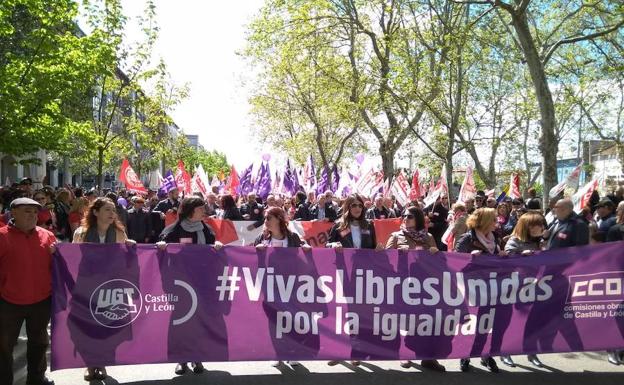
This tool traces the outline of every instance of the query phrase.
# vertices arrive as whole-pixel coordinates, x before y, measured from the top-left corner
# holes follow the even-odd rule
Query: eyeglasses
[[[413,219],[416,217],[412,214],[405,214],[401,216],[403,217],[401,218],[406,219]]]
[[[350,208],[363,208],[364,206],[360,203],[352,203],[350,206]]]

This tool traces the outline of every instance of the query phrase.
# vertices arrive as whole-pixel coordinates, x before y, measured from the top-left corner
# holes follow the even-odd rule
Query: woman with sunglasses
[[[363,198],[358,194],[354,194],[347,197],[343,204],[341,217],[330,230],[328,240],[326,247],[334,248],[338,250],[342,250],[342,248],[369,249],[375,249],[379,250],[383,249],[383,245],[377,243],[373,223],[365,218],[365,210]],[[359,350],[353,347],[352,352],[352,356],[358,356],[364,354]],[[358,360],[354,360],[350,363],[356,367],[362,362]],[[327,364],[331,366],[336,365],[339,361],[331,361]],[[358,343],[357,336],[353,336],[354,346]]]
[[[269,247],[301,247],[309,251],[311,247],[301,240],[298,234],[289,230],[285,211],[279,207],[270,207],[265,213],[265,218],[263,232],[254,240],[254,246],[259,250],[263,250]],[[286,361],[286,363],[294,367],[301,364],[297,361]],[[272,365],[278,368],[282,363],[282,361],[275,361]],[[276,351],[281,350],[276,345]]]
[[[496,208],[479,208],[467,218],[467,224],[469,231],[460,237],[455,244],[455,251],[461,253],[469,253],[474,258],[482,254],[497,255],[502,257],[507,256],[507,252],[500,248],[500,242],[497,236],[496,231],[498,225]],[[495,351],[500,349],[505,328],[493,331],[492,335],[491,350]],[[471,355],[475,356],[481,352],[488,335],[478,334],[473,344]],[[499,369],[494,359],[490,356],[485,355],[481,357],[481,365],[485,367],[493,373],[498,373]],[[495,324],[509,324],[509,321],[501,318],[512,314],[502,310],[497,312],[497,317],[501,317],[499,321],[495,319]],[[470,370],[470,358],[462,358],[460,361],[460,368],[462,372],[466,372]],[[480,317],[488,309],[485,307],[481,307],[476,317]]]
[[[347,198],[343,204],[341,217],[330,230],[327,246],[334,248],[352,248],[375,249],[382,249],[383,245],[377,244],[374,227],[371,221],[365,219],[364,201],[359,194],[353,194]]]
[[[421,209],[414,206],[406,208],[402,217],[401,229],[399,231],[392,233],[386,244],[386,249],[413,250],[429,250],[432,254],[438,251],[435,240],[432,235],[428,233],[425,222],[425,217]],[[422,360],[421,367],[440,372],[444,372],[446,368],[433,358],[429,360]],[[413,363],[409,361],[401,361],[402,368],[409,368]],[[418,354],[419,347],[413,343],[409,348]]]

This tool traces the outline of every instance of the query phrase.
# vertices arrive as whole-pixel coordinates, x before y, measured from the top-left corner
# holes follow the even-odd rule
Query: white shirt
[[[286,237],[283,239],[279,239],[271,238],[269,247],[270,246],[273,247],[287,247],[288,245],[288,238]]]
[[[361,248],[362,239],[361,234],[361,229],[359,225],[357,225],[351,224],[350,227],[354,248]]]

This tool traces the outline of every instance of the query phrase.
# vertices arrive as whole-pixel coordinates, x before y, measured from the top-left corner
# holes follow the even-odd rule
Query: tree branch
[[[574,37],[570,37],[562,39],[555,43],[548,51],[542,61],[543,65],[545,66],[552,56],[556,50],[556,49],[565,44],[570,44],[582,41],[591,40],[611,33],[615,31],[624,25],[624,19],[613,26],[603,30],[587,35],[583,35]]]

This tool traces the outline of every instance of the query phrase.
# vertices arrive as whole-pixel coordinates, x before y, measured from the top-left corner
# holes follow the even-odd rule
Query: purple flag
[[[170,191],[178,187],[174,176],[172,170],[168,170],[163,179],[161,182],[161,187],[160,185],[159,191],[161,191],[166,194]]]
[[[171,244],[163,251],[149,245],[59,243],[53,264],[51,369],[194,361],[343,360],[366,358],[381,360],[449,358],[612,350],[624,347],[624,308],[622,288],[624,260],[621,242],[544,251],[528,257],[505,257],[437,252],[434,258],[428,250],[386,250],[314,248],[308,252],[300,248],[270,247],[263,251],[250,247],[227,246],[217,251],[212,246]]]
[[[292,196],[297,192],[298,188],[298,184],[296,180],[296,174],[291,167],[290,161],[288,158],[287,161],[286,166],[284,171],[283,182],[284,191],[288,193]]]
[[[321,174],[320,180],[317,185],[316,192],[317,196],[323,193],[328,189],[331,187],[328,182],[329,176],[329,171],[327,167],[324,167]]]
[[[271,181],[271,173],[269,168],[269,164],[267,162],[263,162],[260,169],[258,179],[257,185],[255,186],[255,190],[258,196],[265,200],[270,193],[272,188]]]
[[[237,191],[242,195],[246,195],[250,193],[253,189],[253,187],[251,181],[253,165],[253,162],[248,168],[244,170],[239,179],[239,183],[240,183],[237,189],[239,189]]]

